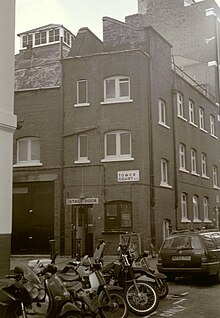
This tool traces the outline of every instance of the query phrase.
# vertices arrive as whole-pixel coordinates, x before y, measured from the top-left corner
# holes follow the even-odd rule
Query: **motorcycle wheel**
[[[113,290],[109,290],[108,292],[112,302],[112,307],[109,303],[109,301],[107,295],[103,298],[102,303],[103,307],[99,308],[99,313],[102,318],[125,318],[128,316],[129,312],[129,310],[126,302],[122,294],[118,291]]]
[[[139,294],[137,291],[133,283],[127,286],[125,291],[126,301],[130,310],[130,311],[139,316],[143,316],[148,315],[154,311],[155,311],[158,305],[159,301],[159,297],[155,289],[150,283],[143,281],[137,281],[139,292]]]
[[[22,313],[21,312],[21,308],[20,303],[13,303],[7,306],[4,306],[0,305],[0,318],[17,318],[21,317]]]
[[[166,281],[159,279],[159,286],[156,284],[154,285],[157,293],[160,299],[165,298],[167,295],[169,291],[168,284],[167,285]]]

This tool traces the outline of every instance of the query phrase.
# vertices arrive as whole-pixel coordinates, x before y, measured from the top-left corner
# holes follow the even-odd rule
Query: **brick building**
[[[20,52],[17,58],[16,76],[19,84],[26,75],[25,85],[29,85],[33,68],[27,66],[36,61],[36,66],[41,66],[42,72],[34,74],[32,86],[21,87],[15,93],[15,111],[18,117],[19,129],[16,133],[15,144],[18,150],[15,156],[14,181],[14,214],[26,213],[26,223],[14,215],[14,239],[21,234],[20,230],[31,223],[28,239],[23,238],[23,244],[28,243],[26,250],[43,252],[48,246],[45,242],[50,238],[55,238],[59,251],[68,254],[76,252],[75,239],[80,243],[82,254],[91,253],[100,238],[107,242],[106,254],[115,254],[120,234],[128,232],[141,233],[142,248],[149,248],[151,243],[158,249],[164,237],[173,229],[217,226],[219,196],[219,110],[215,98],[184,73],[171,62],[171,43],[153,28],[139,23],[131,23],[136,17],[126,17],[125,23],[107,17],[103,17],[103,42],[99,39],[87,28],[81,28],[72,42],[72,47],[67,46],[65,52],[60,45],[33,47]],[[30,160],[19,160],[19,155],[22,145],[34,153]],[[44,56],[57,56],[55,52],[62,52],[60,61],[46,58]],[[40,230],[43,241],[37,245],[35,239]],[[19,207],[26,204],[26,212]],[[32,208],[30,201],[37,207]]]

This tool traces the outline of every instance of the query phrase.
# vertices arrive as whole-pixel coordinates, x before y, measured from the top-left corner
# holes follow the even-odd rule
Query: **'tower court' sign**
[[[98,204],[98,198],[69,198],[71,199],[67,199],[66,202],[67,205],[75,205],[90,204]]]

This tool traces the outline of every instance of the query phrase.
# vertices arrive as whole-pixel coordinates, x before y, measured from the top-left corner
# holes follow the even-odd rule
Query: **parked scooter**
[[[27,318],[31,316],[53,318],[76,318],[80,317],[80,310],[71,300],[70,294],[66,289],[56,273],[57,267],[53,265],[46,266],[43,270],[44,277],[42,282],[33,270],[28,265],[25,264],[15,267],[13,275],[9,275],[4,279],[0,279],[0,318]]]
[[[155,271],[150,265],[148,259],[149,252],[148,251],[144,251],[144,252],[135,259],[134,258],[133,266],[137,268],[138,267],[138,263],[140,263],[141,267],[147,272],[155,279],[155,283],[154,286],[156,290],[158,295],[161,299],[166,297],[169,291],[169,289],[168,285],[166,281],[167,277],[164,274],[156,272]]]
[[[144,316],[149,314],[156,310],[159,302],[159,297],[154,287],[155,283],[155,278],[151,275],[150,275],[141,268],[134,267],[132,266],[133,260],[131,256],[127,245],[119,244],[119,248],[120,256],[119,260],[107,265],[102,268],[102,272],[110,285],[117,285],[121,286],[124,290],[126,301],[131,312],[139,316]]]
[[[72,294],[76,304],[80,304],[80,308],[83,308],[85,313],[90,313],[95,318],[98,312],[102,318],[124,318],[128,316],[129,312],[127,304],[123,296],[123,288],[116,286],[108,286],[101,271],[101,263],[96,262],[92,263],[88,257],[84,257],[83,263],[78,261],[72,263],[64,268],[60,276],[69,292]],[[64,274],[71,269],[70,268],[74,271],[75,275]],[[77,281],[80,280],[82,287],[80,290],[78,286]],[[89,296],[89,300],[85,298],[85,293]]]

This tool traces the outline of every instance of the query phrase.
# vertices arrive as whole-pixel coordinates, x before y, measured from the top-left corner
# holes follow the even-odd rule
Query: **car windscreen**
[[[202,249],[202,245],[198,236],[176,236],[178,237],[173,237],[167,238],[163,245],[162,250],[173,249],[177,249],[181,248],[188,249]]]

